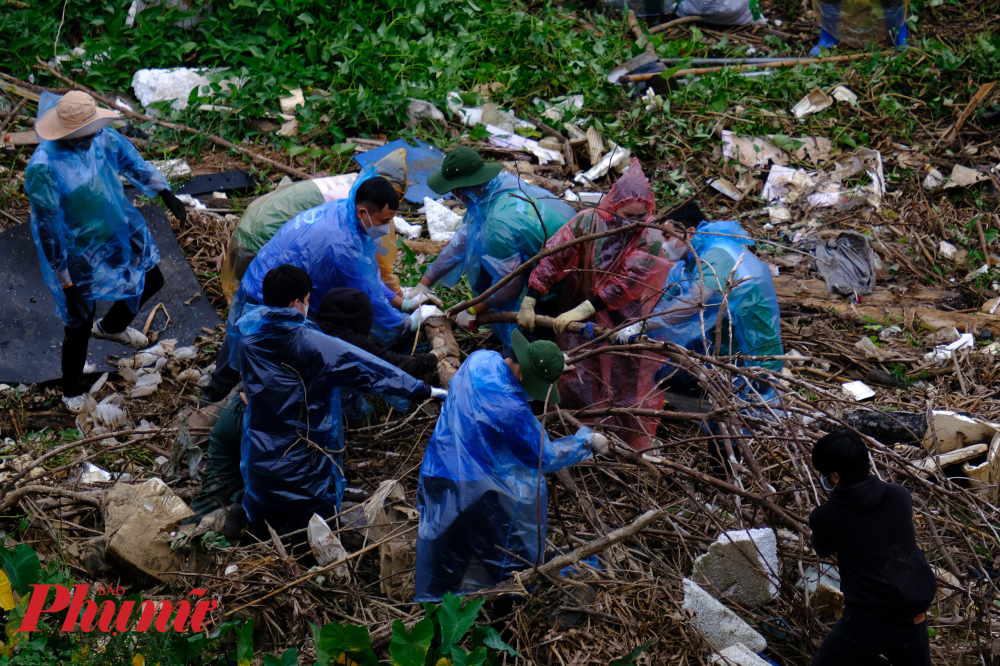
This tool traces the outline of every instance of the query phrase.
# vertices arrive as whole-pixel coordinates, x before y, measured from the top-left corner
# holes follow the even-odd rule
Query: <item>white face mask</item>
[[[684,257],[687,251],[687,247],[680,240],[668,240],[665,251],[666,256],[668,260],[676,262],[677,261]]]

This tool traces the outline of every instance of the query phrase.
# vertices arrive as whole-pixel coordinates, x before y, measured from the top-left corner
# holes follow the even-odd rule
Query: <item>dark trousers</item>
[[[530,556],[522,541],[512,530],[512,519],[501,505],[497,491],[484,492],[478,501],[454,517],[451,523],[432,539],[419,539],[417,565],[419,582],[428,581],[417,593],[439,599],[447,592],[458,594],[471,562],[476,558],[490,580],[482,581],[486,585],[497,584],[513,572],[530,567],[532,563],[525,563],[506,553],[500,547],[527,560]],[[418,492],[423,495],[417,502],[426,506],[455,500],[455,481],[448,479],[423,477]]]
[[[202,392],[202,402],[206,403],[218,401],[225,397],[240,380],[240,373],[230,365],[231,340],[236,339],[229,335],[229,326],[235,326],[236,321],[227,321],[227,333],[223,340],[216,358],[216,368],[211,374],[209,383]],[[247,305],[260,305],[261,303],[252,297],[246,296]]]
[[[95,312],[91,311],[86,323],[75,328],[65,327],[62,351],[62,371],[64,395],[68,398],[82,394],[87,388],[83,383],[83,375]],[[138,312],[132,312],[125,301],[115,301],[100,323],[102,328],[108,334],[120,333],[125,330],[135,317]],[[161,289],[164,283],[164,279],[158,265],[146,272],[139,310],[155,294]]]
[[[903,620],[887,620],[863,618],[853,618],[845,614],[837,623],[820,647],[812,662],[812,666],[861,666],[881,664],[879,656],[883,656],[894,666],[931,666],[928,631],[926,620],[918,624]]]
[[[192,519],[195,523],[205,515],[220,508],[241,502],[244,489],[244,481],[240,472],[241,441],[245,410],[245,404],[238,393],[224,406],[218,420],[209,435],[208,458],[201,489],[192,501],[190,506],[195,515]]]

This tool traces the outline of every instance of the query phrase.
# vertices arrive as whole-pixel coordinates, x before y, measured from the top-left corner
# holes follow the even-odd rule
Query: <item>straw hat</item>
[[[120,117],[117,112],[98,108],[95,101],[89,94],[79,91],[70,91],[63,96],[54,107],[45,112],[36,122],[35,130],[39,138],[52,141],[61,139],[85,137],[95,133]]]

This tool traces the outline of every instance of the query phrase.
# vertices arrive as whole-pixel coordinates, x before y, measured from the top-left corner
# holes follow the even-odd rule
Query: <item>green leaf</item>
[[[195,49],[198,45],[194,42],[190,41],[181,45],[180,49],[182,53],[187,53]]]
[[[621,659],[617,659],[611,662],[609,666],[632,666],[641,653],[657,640],[654,638],[641,645],[634,647],[627,657]]]
[[[499,651],[506,651],[511,657],[520,658],[519,653],[502,639],[499,633],[494,627],[478,627],[477,629],[482,631],[486,634],[482,644]]]
[[[308,25],[312,25],[315,21],[308,13],[303,12],[297,16],[297,19],[303,23]]]
[[[325,666],[345,655],[351,661],[361,666],[378,666],[379,660],[371,648],[371,639],[367,628],[359,625],[347,625],[334,622],[329,622],[318,633],[314,627],[315,646],[317,653],[317,658],[321,666]]]
[[[281,657],[279,666],[297,666],[298,662],[298,654],[297,649],[291,648],[284,651]]]
[[[794,152],[795,149],[789,137],[784,134],[775,134],[771,139],[772,143],[776,146],[788,152]]]
[[[453,666],[481,666],[486,662],[488,655],[486,649],[482,647],[476,649],[472,652],[468,653],[460,647],[454,646],[451,650],[451,654]]]
[[[460,642],[465,635],[474,624],[484,600],[478,599],[463,605],[460,598],[449,592],[443,596],[438,613],[438,622],[441,629],[441,652],[448,652],[451,646]]]
[[[252,661],[254,652],[253,647],[253,641],[254,621],[251,617],[240,627],[236,628],[237,640],[237,658],[238,666],[248,666]]]
[[[25,544],[19,544],[11,551],[0,549],[2,556],[2,567],[8,578],[11,586],[23,597],[31,591],[31,585],[39,582],[41,571],[41,565],[38,557],[30,546]]]
[[[411,632],[407,632],[404,624],[400,620],[395,620],[392,627],[392,638],[390,644],[390,653],[394,666],[424,666],[427,653],[431,645],[434,635],[434,619],[426,618],[416,624]]]
[[[339,155],[348,155],[352,154],[356,147],[356,145],[351,143],[338,143],[331,146],[331,151]]]

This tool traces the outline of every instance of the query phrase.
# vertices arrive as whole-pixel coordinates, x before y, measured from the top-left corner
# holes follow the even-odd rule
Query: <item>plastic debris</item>
[[[193,346],[189,346],[185,347],[177,348],[173,351],[173,357],[179,360],[193,360],[197,358],[199,351],[197,347]]]
[[[196,368],[190,368],[178,373],[175,379],[180,382],[198,382],[202,376],[202,372]]]
[[[462,223],[462,217],[453,212],[447,207],[426,196],[424,200],[424,206],[428,229],[431,240],[441,242],[449,241]]]
[[[956,340],[945,346],[937,346],[932,352],[928,352],[924,357],[929,362],[937,362],[942,363],[948,361],[952,358],[954,352],[966,348],[974,348],[974,336],[970,333],[964,333]]]
[[[91,463],[88,462],[81,465],[79,471],[79,475],[70,481],[74,483],[90,484],[108,482],[112,481],[110,473]]]
[[[792,107],[791,111],[797,119],[802,119],[825,109],[832,105],[834,100],[821,89],[817,87],[812,90],[808,94]]]
[[[957,247],[953,245],[944,240],[941,240],[939,246],[939,253],[949,260],[953,259],[957,251]]]
[[[724,606],[692,580],[685,578],[683,582],[684,599],[683,608],[693,614],[692,623],[706,639],[716,651],[721,651],[738,643],[743,643],[753,651],[761,651],[767,647],[766,640],[735,613]]]
[[[583,186],[592,183],[608,174],[611,169],[614,169],[620,173],[624,173],[631,161],[631,151],[608,141],[609,151],[602,157],[600,161],[587,171],[575,177],[575,181]]]
[[[207,209],[207,206],[199,200],[192,196],[187,194],[178,194],[177,198],[187,206],[196,210],[203,210]]]
[[[862,336],[854,346],[865,354],[865,358],[873,358],[880,362],[883,362],[897,359],[901,357],[899,353],[889,349],[878,347],[868,336]]]
[[[319,565],[326,566],[336,561],[346,559],[349,555],[339,539],[333,532],[325,520],[317,514],[313,514],[308,523],[307,532],[310,548]],[[347,582],[351,580],[348,566],[346,562],[332,568],[332,575]]]
[[[854,381],[843,384],[842,388],[847,395],[856,401],[864,401],[876,395],[875,391],[862,381]]]
[[[413,130],[426,123],[430,123],[435,124],[442,128],[446,126],[447,122],[443,112],[431,103],[423,100],[415,99],[411,99],[410,103],[406,108],[407,120],[404,125],[409,129]]]
[[[795,587],[800,590],[806,589],[809,596],[809,606],[817,615],[835,617],[842,613],[845,603],[844,595],[841,590],[840,574],[834,566],[829,564],[821,564],[818,568],[811,566],[805,567],[804,572],[805,577],[797,582]]]
[[[743,198],[743,194],[730,181],[720,178],[716,179],[712,179],[710,182],[711,187],[734,201],[739,201]]]
[[[1000,431],[1000,426],[984,420],[947,410],[933,410],[934,433],[929,431],[924,435],[922,445],[926,451],[933,452],[935,435],[937,442],[937,452],[945,453],[977,443],[992,442]]]
[[[179,179],[191,177],[193,173],[189,164],[184,159],[176,158],[177,159],[159,160],[152,160],[151,162],[161,173],[165,178],[172,179]]]
[[[837,293],[853,298],[873,293],[876,274],[875,254],[867,237],[855,231],[843,231],[836,237],[821,242],[810,238],[803,242],[803,246],[811,250],[816,257],[815,269],[827,284],[828,293]]]
[[[707,22],[720,25],[749,25],[761,19],[760,4],[755,0],[681,0],[674,6],[673,2],[664,3],[662,13],[676,12],[677,17],[696,16]],[[648,7],[650,3],[639,3],[636,7]]]
[[[837,85],[831,90],[830,94],[835,100],[852,104],[852,105],[857,103],[858,99],[857,95],[852,91],[843,85]]]
[[[962,447],[943,454],[924,459],[911,462],[911,464],[916,470],[918,475],[925,478],[940,468],[951,465],[962,463],[987,453],[989,446],[986,444],[974,444],[974,445]]]
[[[173,479],[178,475],[182,464],[186,461],[188,468],[190,479],[197,482],[201,480],[198,470],[203,454],[202,449],[192,443],[187,418],[182,413],[178,420],[178,432],[171,449],[170,463],[166,473],[166,479]]]
[[[418,224],[412,224],[397,215],[393,219],[396,230],[405,237],[410,240],[414,240],[420,237],[423,231],[423,227]]]
[[[162,375],[158,372],[153,372],[138,378],[134,387],[130,393],[130,398],[136,398],[148,396],[156,392],[157,388],[162,381]]]
[[[779,564],[775,532],[770,528],[749,529],[723,532],[710,547],[708,552],[695,560],[692,580],[699,583],[713,596],[721,595],[746,608],[758,608],[777,598],[779,592],[778,583]]]
[[[171,108],[175,110],[184,110],[191,92],[197,87],[199,96],[211,96],[213,92],[209,75],[226,70],[206,69],[174,68],[176,69],[142,69],[133,74],[132,87],[142,106],[147,107],[154,102],[172,101]],[[238,79],[232,78],[218,82],[223,91],[232,86],[240,87]],[[154,117],[159,115],[157,109],[147,109],[148,114]]]

